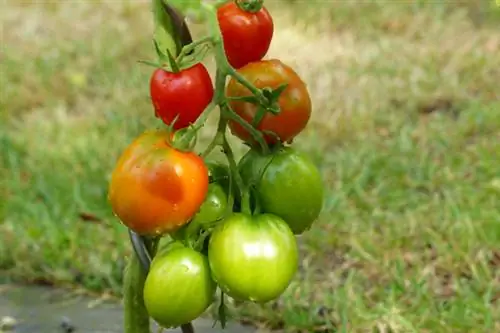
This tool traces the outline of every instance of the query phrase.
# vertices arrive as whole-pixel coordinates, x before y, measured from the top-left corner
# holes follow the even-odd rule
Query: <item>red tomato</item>
[[[170,125],[177,116],[179,116],[173,127],[176,130],[186,127],[195,122],[211,101],[213,97],[214,93],[213,83],[207,70],[203,64],[198,63],[195,65],[176,73],[167,71],[163,69],[156,69],[153,73],[150,82],[150,96],[155,109],[156,116],[162,119],[165,124]]]
[[[267,88],[275,89],[284,84],[288,84],[287,88],[279,96],[278,102],[281,112],[277,115],[267,113],[257,127],[257,129],[263,132],[273,132],[276,136],[270,134],[264,134],[265,138],[268,143],[276,143],[277,137],[283,142],[289,142],[305,128],[310,118],[312,110],[312,104],[310,96],[306,86],[297,73],[290,67],[281,62],[280,60],[273,59],[254,62],[249,64],[238,70],[246,79],[260,89]],[[252,123],[258,109],[257,105],[239,100],[231,100],[230,104],[233,110],[249,123]],[[232,77],[226,89],[226,95],[229,97],[236,97],[251,96],[249,90],[239,83]],[[232,121],[229,124],[232,133],[244,141],[249,142],[254,142],[249,132],[236,122]]]
[[[124,225],[141,235],[158,235],[175,231],[188,222],[196,213],[204,201],[208,191],[208,170],[201,157],[192,152],[182,152],[171,147],[167,142],[168,131],[147,131],[134,140],[126,149],[120,157],[112,174],[109,190],[109,198],[113,211],[120,219]]]
[[[231,1],[221,6],[218,10],[218,20],[223,39],[224,47],[229,62],[233,67],[239,68],[251,62],[260,60],[264,57],[268,50],[272,40],[274,27],[272,17],[264,6],[257,12],[254,13],[243,11],[235,2]]]

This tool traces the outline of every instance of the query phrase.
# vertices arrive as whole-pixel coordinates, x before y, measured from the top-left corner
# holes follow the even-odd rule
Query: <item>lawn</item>
[[[323,213],[312,229],[300,237],[301,269],[287,291],[278,301],[263,306],[234,304],[234,320],[292,332],[500,332],[500,29],[500,12],[491,1],[354,1],[267,1],[277,27],[269,55],[294,66],[307,83],[314,101],[314,115],[308,128],[293,145],[311,155],[321,170],[327,187]],[[153,57],[150,41],[152,29],[148,1],[65,1],[37,3],[11,0],[0,13],[2,27],[0,123],[0,280],[84,287],[89,292],[120,294],[125,258],[132,253],[125,230],[111,213],[106,199],[109,176],[120,153],[143,130],[161,126],[153,115],[148,93],[149,68],[136,62]]]

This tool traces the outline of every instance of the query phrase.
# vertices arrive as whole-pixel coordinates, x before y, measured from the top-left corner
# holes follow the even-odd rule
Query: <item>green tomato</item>
[[[295,237],[285,221],[275,215],[265,214],[251,216],[240,213],[233,213],[214,229],[209,241],[208,252],[209,262],[213,277],[223,291],[234,299],[263,303],[274,299],[281,295],[287,288],[298,268],[298,250]]]
[[[211,161],[213,162],[207,162],[205,163],[209,171],[209,179],[210,183],[212,183],[216,182],[220,183],[227,188],[229,187],[229,182],[230,172],[227,166],[223,164],[216,162]]]
[[[143,293],[144,303],[149,315],[163,327],[167,328],[176,327],[189,322],[199,317],[213,303],[216,289],[216,285],[212,278],[208,261],[206,256],[192,249],[175,245],[169,248],[169,251],[155,257],[152,262],[149,273],[146,278]]]
[[[240,194],[234,181],[233,181],[231,185],[230,171],[227,165],[212,161],[206,163],[209,171],[209,175],[210,183],[216,182],[222,185],[228,195],[230,191],[230,187],[232,187],[232,194],[234,199],[233,210],[238,211],[240,207]]]
[[[308,156],[289,147],[282,147],[270,154],[265,155],[256,150],[252,149],[243,156],[239,163],[239,170],[246,184],[252,184],[255,189],[254,195],[262,211],[276,215],[284,219],[297,236],[310,228],[312,224],[318,217],[322,209],[324,192],[323,182],[319,171]]]
[[[201,230],[206,230],[210,225],[219,220],[222,219],[227,212],[228,197],[222,185],[217,183],[209,184],[207,195],[205,200],[201,206],[198,212],[189,223],[171,235],[173,239],[182,240],[191,235],[198,235]]]

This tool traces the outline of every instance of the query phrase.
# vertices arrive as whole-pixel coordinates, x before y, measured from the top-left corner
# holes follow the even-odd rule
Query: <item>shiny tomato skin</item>
[[[181,227],[189,221],[199,209],[205,199],[208,189],[208,170],[201,157],[192,152],[182,152],[171,147],[167,142],[168,132],[164,131],[146,131],[135,139],[124,151],[120,157],[112,173],[111,178],[108,197],[113,211],[123,224],[140,235],[160,235],[174,231]]]
[[[206,164],[209,171],[209,173],[210,183],[217,182],[223,184],[223,185],[228,187],[229,185],[230,172],[228,167],[226,165],[216,162],[207,162]]]
[[[168,328],[176,327],[194,320],[204,313],[213,302],[215,297],[216,285],[211,277],[211,273],[207,257],[192,249],[181,246],[171,246],[169,250],[154,258],[144,284],[143,295],[144,303],[149,315],[163,327]]]
[[[264,214],[252,216],[241,213],[233,213],[214,229],[209,241],[208,250],[208,256],[213,278],[227,295],[237,300],[264,303],[278,297],[286,290],[298,268],[298,250],[295,237],[286,223],[279,217],[269,214]]]
[[[206,230],[215,223],[223,218],[227,211],[228,198],[226,190],[219,183],[211,183],[208,188],[208,191],[205,200],[198,211],[194,216],[191,221],[176,232],[170,236],[178,240],[185,239],[190,235],[196,235],[202,230]]]
[[[193,66],[176,73],[167,71],[159,68],[154,71],[150,80],[150,95],[155,111],[155,115],[160,118],[165,124],[170,125],[174,120],[177,115],[178,117],[173,127],[176,130],[187,127],[196,121],[211,101],[214,94],[213,83],[205,66],[199,62]]]
[[[243,179],[247,184],[252,183],[255,187],[255,192],[262,211],[277,215],[287,222],[294,234],[298,235],[308,230],[319,215],[322,209],[324,197],[324,189],[323,182],[320,172],[307,155],[289,147],[281,147],[268,156],[254,149],[249,150],[240,160],[238,166]]]
[[[235,2],[231,1],[219,7],[217,13],[219,25],[223,38],[223,42],[226,55],[231,66],[235,68],[239,68],[251,62],[260,60],[265,56],[269,49],[273,37],[274,27],[272,17],[266,8],[262,7],[258,12],[254,13],[247,12],[239,8]]]
[[[273,89],[277,88],[283,84],[288,84],[287,88],[282,92],[278,100],[281,112],[277,115],[267,113],[257,127],[257,129],[263,132],[269,131],[275,133],[274,135],[264,133],[266,142],[270,144],[278,142],[291,142],[298,134],[302,132],[308,123],[311,116],[312,108],[312,102],[306,85],[295,71],[290,67],[279,60],[275,59],[252,62],[237,71],[258,88],[263,88],[268,87]],[[249,123],[251,123],[257,112],[258,106],[246,101],[231,100],[230,104],[233,110]],[[251,92],[232,77],[227,86],[226,91],[227,96],[234,97],[251,96]],[[233,134],[242,140],[249,143],[255,143],[249,132],[235,121],[230,121],[229,126]]]
[[[206,198],[199,211],[194,217],[190,223],[201,225],[207,225],[212,224],[223,217],[227,210],[228,197],[226,191],[220,184],[214,183],[210,184]]]

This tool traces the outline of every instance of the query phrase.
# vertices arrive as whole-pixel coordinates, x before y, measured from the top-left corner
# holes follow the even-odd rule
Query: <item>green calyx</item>
[[[262,0],[235,0],[235,2],[239,8],[247,12],[254,13],[255,13],[261,10],[263,6],[264,1]]]
[[[184,152],[192,152],[196,146],[197,140],[197,130],[191,127],[187,127],[173,132],[170,128],[170,132],[173,133],[172,137],[169,143],[174,149]]]

